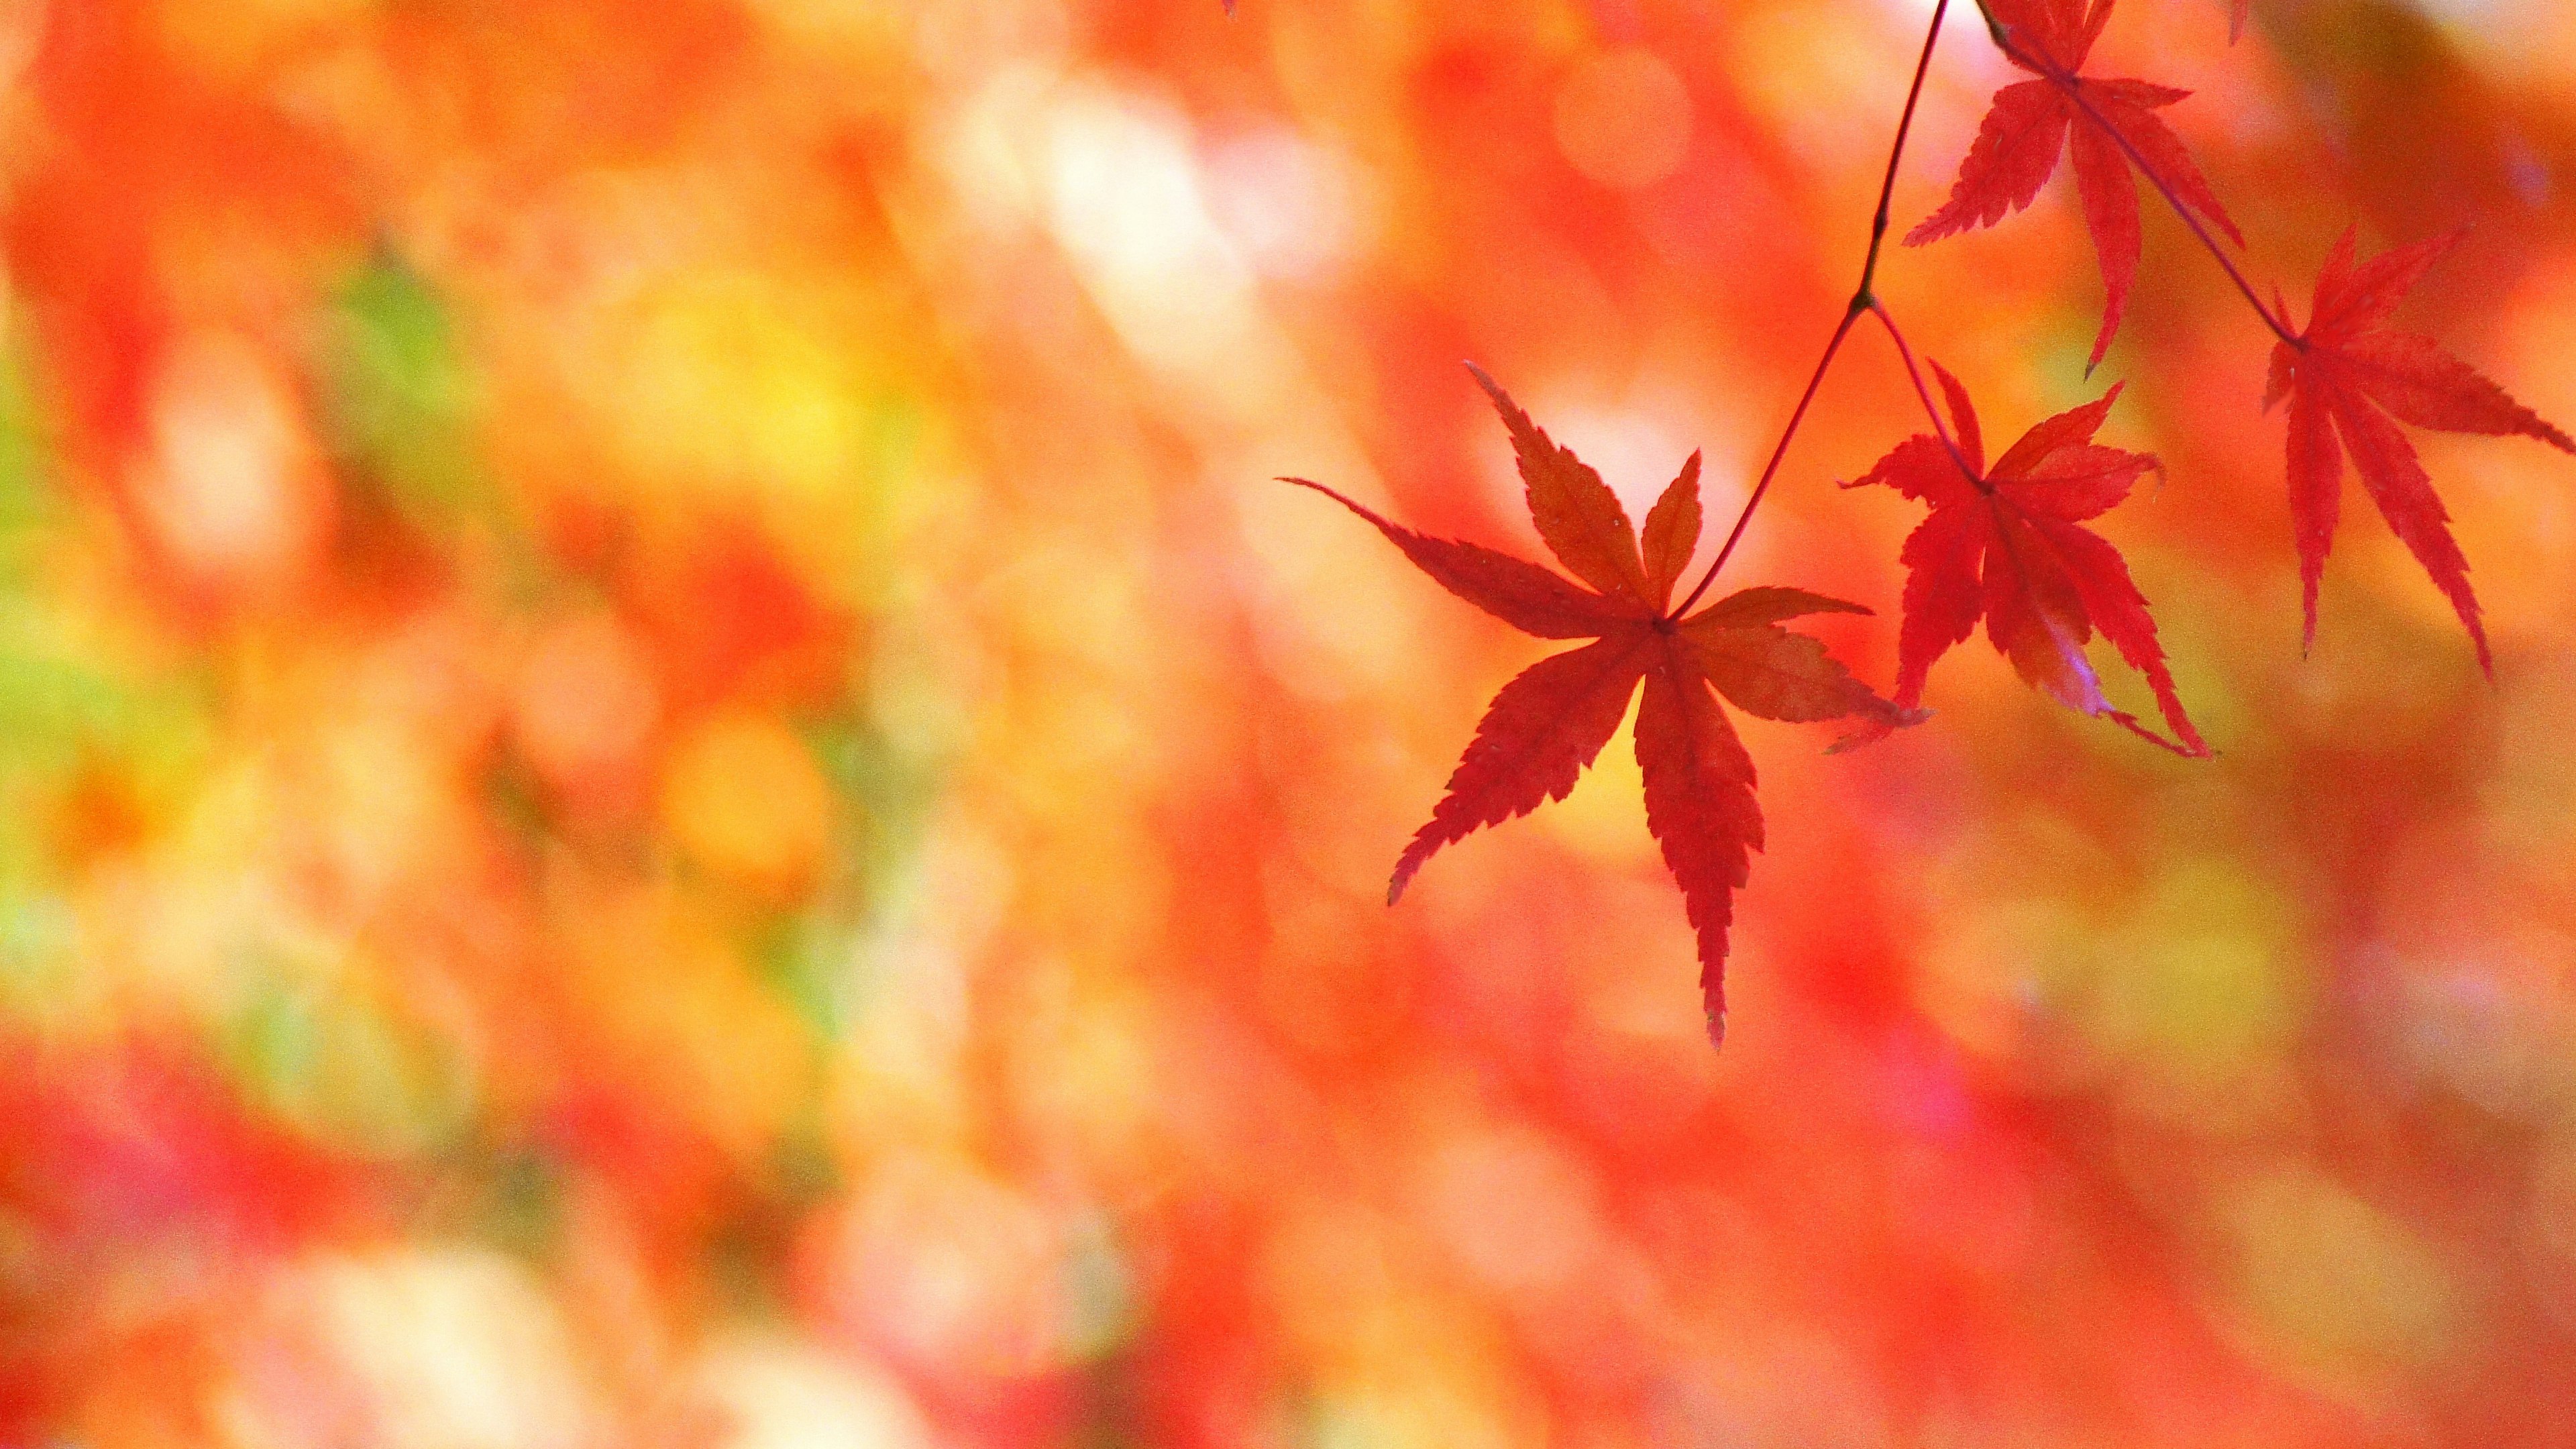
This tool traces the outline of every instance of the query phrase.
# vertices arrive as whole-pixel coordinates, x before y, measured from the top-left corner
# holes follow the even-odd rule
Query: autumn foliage
[[[2272,352],[2265,410],[2288,398],[2288,476],[2302,588],[2303,638],[2314,640],[2319,578],[2339,518],[2345,455],[2380,514],[2448,598],[2475,645],[2480,666],[2492,674],[2491,654],[2463,556],[2448,530],[2448,518],[2416,453],[2391,417],[2420,427],[2487,435],[2522,434],[2576,454],[2576,442],[2424,336],[2392,331],[2381,324],[2456,239],[2456,234],[2415,243],[2356,266],[2353,232],[2347,230],[2326,258],[2303,331],[2287,336],[2288,305],[2276,303],[2285,335]]]
[[[2550,0],[2152,0],[1996,9],[1836,0],[624,0],[32,0],[0,11],[0,1445],[73,1449],[1842,1449],[2547,1449],[2576,1422],[2576,534],[2563,437],[2576,392],[2576,7]]]
[[[1649,825],[1680,888],[1699,943],[1704,1003],[1712,1039],[1723,1034],[1723,971],[1734,894],[1764,839],[1753,765],[1716,695],[1758,718],[1804,722],[1860,717],[1853,743],[1922,718],[1873,694],[1811,638],[1778,627],[1782,620],[1823,612],[1870,613],[1862,606],[1790,588],[1760,587],[1740,591],[1695,612],[1674,608],[1671,593],[1698,548],[1702,520],[1697,453],[1688,458],[1637,530],[1600,476],[1539,429],[1494,382],[1477,374],[1510,432],[1532,519],[1550,550],[1580,585],[1505,554],[1413,533],[1316,483],[1290,479],[1332,497],[1373,525],[1448,591],[1533,636],[1596,641],[1534,665],[1498,691],[1432,816],[1399,858],[1387,894],[1392,905],[1424,862],[1442,845],[1566,795],[1615,731],[1644,683],[1635,736]]]
[[[1918,705],[1932,663],[1979,624],[2024,680],[2066,705],[2187,756],[2211,753],[2184,709],[2143,596],[2115,547],[2083,525],[2121,501],[2156,458],[2092,444],[2121,389],[2039,423],[1987,467],[1978,419],[1965,386],[1934,362],[1956,436],[1944,427],[1896,322],[1871,289],[1906,137],[1948,6],[1936,6],[1893,147],[1861,280],[1739,521],[1682,610],[1704,591],[1749,523],[1841,344],[1864,313],[1884,324],[1933,423],[1851,484],[1885,484],[1933,510],[1902,546],[1907,571],[1894,703],[1867,695],[1807,640],[1816,676],[1770,663],[1762,679],[1813,679],[1764,708],[1746,698],[1746,678],[1720,670],[1712,630],[1754,595],[1813,598],[1808,609],[1868,610],[1782,590],[1747,590],[1695,616],[1668,617],[1664,600],[1697,546],[1697,454],[1648,517],[1643,563],[1629,521],[1593,472],[1545,437],[1481,371],[1476,374],[1510,428],[1534,523],[1561,563],[1601,593],[1581,600],[1514,559],[1409,533],[1339,495],[1452,592],[1540,637],[1598,636],[1602,642],[1535,666],[1499,692],[1431,819],[1397,862],[1389,903],[1438,846],[1567,794],[1618,725],[1640,672],[1648,683],[1636,730],[1650,825],[1681,888],[1695,932],[1712,1041],[1721,1036],[1730,901],[1763,837],[1752,766],[1709,690],[1767,718],[1816,719],[1868,712],[1872,738],[1923,717]],[[2031,204],[2069,149],[2107,300],[2085,371],[2102,362],[2120,326],[2142,249],[2137,180],[2164,197],[2277,337],[2264,408],[2290,397],[2289,477],[2308,639],[2314,639],[2317,584],[2338,513],[2344,452],[2390,525],[2451,601],[2490,675],[2491,656],[2463,559],[2416,454],[2386,414],[2449,431],[2533,436],[2571,453],[2576,442],[2425,338],[2375,328],[2454,239],[2422,241],[2356,269],[2348,230],[2325,262],[2306,331],[2290,334],[2286,303],[2268,311],[2203,223],[2245,241],[2178,138],[2155,114],[2190,93],[2144,81],[2086,76],[2082,68],[2112,17],[2113,0],[1977,0],[1997,49],[2036,77],[1997,91],[1945,204],[1904,235],[1910,247],[1993,223]],[[2097,632],[2147,681],[2172,740],[2106,698],[2085,647]]]
[[[2240,245],[2243,239],[2178,139],[2155,112],[2188,97],[2186,91],[2135,80],[2083,76],[2084,61],[2112,15],[2112,0],[1999,0],[1985,10],[1999,46],[2014,65],[2041,77],[1997,91],[1946,204],[1906,233],[1906,245],[1921,245],[1973,227],[1987,226],[2031,204],[2070,146],[2083,212],[2098,257],[2106,295],[2103,320],[2087,365],[2099,365],[2119,327],[2143,244],[2133,167],[2164,195],[2217,226]]]
[[[1956,438],[1916,434],[1847,487],[1882,483],[1933,510],[1906,541],[1901,558],[1908,571],[1895,698],[1903,706],[1918,702],[1932,663],[1983,620],[1989,640],[2030,684],[2082,713],[2108,718],[2161,745],[2195,756],[2209,752],[2180,702],[2145,604],[2116,549],[2082,525],[2121,503],[2137,480],[2159,466],[2154,456],[2094,445],[2092,439],[2120,393],[2117,385],[2096,401],[2038,423],[1987,467],[1978,418],[1964,386],[1935,363],[1933,367],[1948,402]],[[2147,681],[2176,743],[2158,736],[2106,700],[2084,648],[2097,630]]]

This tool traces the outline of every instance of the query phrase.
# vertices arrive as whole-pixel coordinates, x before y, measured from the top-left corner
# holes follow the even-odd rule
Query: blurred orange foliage
[[[1927,725],[1852,757],[1800,726],[1748,725],[1773,842],[1736,907],[1735,1029],[1721,1055],[1702,1036],[1689,932],[1645,829],[1623,740],[1566,803],[1462,844],[1392,913],[1383,880],[1485,696],[1539,651],[1415,580],[1379,538],[1268,478],[1314,475],[1431,532],[1532,552],[1501,441],[1458,360],[1476,357],[1639,512],[1695,446],[1713,517],[1730,517],[1843,301],[1928,7],[1896,0],[1431,4],[1182,0],[30,0],[0,12],[7,321],[0,371],[0,1442],[78,1445],[692,1446],[1777,1444],[2482,1445],[2561,1442],[2576,1335],[2575,528],[2562,461],[2540,447],[2424,436],[2488,613],[2492,688],[2439,594],[2376,525],[2345,528],[2306,659],[2260,328],[2160,215],[2106,376],[2129,384],[2104,437],[2171,470],[2103,524],[2135,572],[2215,762],[2174,761],[2037,699],[1983,650],[1944,665]],[[2536,1],[2267,0],[2234,50],[2211,0],[2127,0],[2097,64],[2196,90],[2167,115],[2249,236],[2256,275],[2303,279],[2355,218],[2370,250],[2477,223],[2402,315],[2557,420],[2576,407],[2576,11]],[[2001,418],[2074,405],[2101,295],[2072,200],[2050,194],[2008,228],[1889,258],[1878,292]],[[1817,630],[1871,682],[1892,677],[1902,514],[1831,489],[1922,423],[1875,336],[1842,359],[1731,572],[1877,605]],[[1935,66],[1896,211],[1927,215],[2005,67],[1962,12]]]

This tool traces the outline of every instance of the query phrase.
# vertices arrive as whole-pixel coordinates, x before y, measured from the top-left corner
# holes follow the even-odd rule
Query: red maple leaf
[[[2451,602],[2474,642],[2481,668],[2492,674],[2491,657],[2463,556],[2447,527],[2449,520],[2414,449],[2389,416],[2430,429],[2492,435],[2525,434],[2576,454],[2576,442],[2427,338],[2379,327],[2401,298],[2460,237],[2458,232],[2385,253],[2356,268],[2354,230],[2349,227],[2331,250],[2316,285],[2309,324],[2296,340],[2275,344],[2264,408],[2289,397],[2287,463],[2291,510],[2302,579],[2305,644],[2313,641],[2319,580],[2339,517],[2343,455],[2346,451],[2383,517]],[[2282,325],[2288,326],[2288,306],[2277,299]]]
[[[1489,548],[1416,534],[1318,482],[1283,479],[1327,494],[1376,527],[1417,566],[1452,593],[1533,636],[1595,641],[1540,661],[1506,684],[1493,699],[1431,817],[1403,852],[1390,881],[1389,904],[1440,847],[1565,795],[1614,733],[1642,681],[1645,693],[1634,733],[1650,829],[1682,891],[1696,935],[1711,1039],[1723,1035],[1723,985],[1732,893],[1747,880],[1748,854],[1764,844],[1754,768],[1716,696],[1762,718],[1799,722],[1862,716],[1862,727],[1834,748],[1863,743],[1925,716],[1890,704],[1851,676],[1815,639],[1777,627],[1782,619],[1823,612],[1870,613],[1861,606],[1786,587],[1748,588],[1681,618],[1669,606],[1673,588],[1696,549],[1701,527],[1698,453],[1691,456],[1648,514],[1641,537],[1596,471],[1548,438],[1488,377],[1472,368],[1510,431],[1531,515],[1542,540],[1576,581]]]
[[[2131,168],[2132,156],[2179,207],[2188,204],[2242,246],[2243,239],[2181,143],[2153,112],[2186,97],[2190,92],[2136,80],[2086,77],[2078,73],[2112,12],[2107,0],[2032,0],[1989,0],[1986,10],[2012,63],[2042,78],[2005,86],[1996,93],[1945,204],[1906,235],[1906,245],[1920,245],[1972,227],[1987,226],[2028,205],[2055,170],[2072,128],[2073,170],[2106,290],[2106,312],[2087,366],[2099,365],[2117,329],[2142,248],[2141,222]]]
[[[2144,600],[2114,546],[2080,525],[2122,501],[2138,477],[2161,468],[2156,457],[2091,443],[2122,387],[2115,384],[2102,398],[2036,424],[1989,468],[1984,465],[1980,426],[1963,385],[1935,362],[1931,366],[1945,392],[1958,436],[1955,445],[1930,433],[1913,435],[1847,487],[1885,483],[1933,510],[1906,540],[1900,556],[1907,567],[1895,705],[1915,707],[1932,663],[1984,620],[1989,639],[2029,683],[2085,714],[2109,719],[2161,745],[2196,757],[2209,751],[2182,708]],[[2180,745],[2165,739],[2107,701],[2084,648],[2096,630],[2145,678]]]

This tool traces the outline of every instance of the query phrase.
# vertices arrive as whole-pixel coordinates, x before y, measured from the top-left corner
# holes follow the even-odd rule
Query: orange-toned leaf
[[[1763,719],[1808,722],[1868,713],[1884,703],[1830,656],[1821,641],[1777,627],[1776,619],[1817,612],[1871,613],[1866,607],[1794,590],[1766,588],[1737,594],[1682,621],[1675,631],[1682,658],[1736,706]]]
[[[1691,560],[1702,528],[1702,516],[1697,487],[1702,455],[1695,450],[1648,514],[1641,543],[1647,583],[1646,599],[1659,613],[1668,607],[1672,588]]]
[[[1874,612],[1861,605],[1797,589],[1772,586],[1759,586],[1739,591],[1691,615],[1681,626],[1687,630],[1705,626],[1744,627],[1821,613],[1843,613],[1868,615]]]
[[[1623,594],[1643,601],[1649,596],[1635,532],[1619,500],[1591,467],[1548,438],[1490,377],[1470,364],[1470,371],[1492,401],[1510,433],[1532,520],[1543,542],[1570,573],[1603,594]]]

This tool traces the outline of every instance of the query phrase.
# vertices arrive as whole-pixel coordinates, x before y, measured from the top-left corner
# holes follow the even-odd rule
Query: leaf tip
[[[2195,734],[2186,735],[2182,743],[2166,738],[2126,711],[2108,708],[2092,712],[2110,720],[2144,740],[2183,758],[2207,758],[2210,752],[2206,744]]]
[[[1506,428],[1514,437],[1516,451],[1525,446],[1524,435],[1533,432],[1536,426],[1527,414],[1492,376],[1472,360],[1464,360],[1463,364],[1482,391],[1486,394]]]
[[[1371,510],[1333,488],[1316,481],[1297,476],[1281,475],[1274,480],[1315,491],[1336,502],[1383,530],[1393,526]]]
[[[1436,810],[1433,819],[1425,824],[1408,843],[1392,872],[1388,892],[1388,903],[1391,908],[1401,899],[1421,867],[1448,839],[1440,834],[1441,818]]]
[[[1418,868],[1418,862],[1414,861],[1408,851],[1407,857],[1399,863],[1390,879],[1386,897],[1387,905],[1391,908],[1398,903],[1406,891],[1413,876]]]
[[[2116,335],[2121,320],[2119,311],[2114,310],[2107,313],[2097,336],[2083,373],[2084,380],[2089,382],[2094,372],[2106,358],[2108,350]]]

